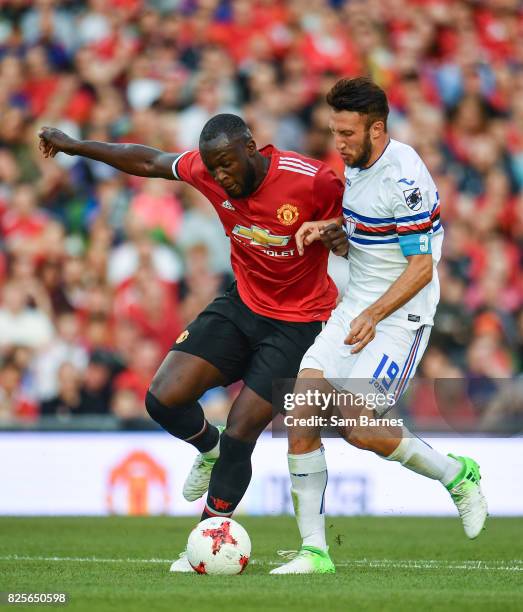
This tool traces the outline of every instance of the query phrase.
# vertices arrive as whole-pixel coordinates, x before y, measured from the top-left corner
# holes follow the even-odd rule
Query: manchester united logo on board
[[[297,220],[299,216],[299,211],[297,207],[291,204],[287,203],[281,206],[277,211],[277,217],[280,222],[284,225],[290,225],[294,224]]]

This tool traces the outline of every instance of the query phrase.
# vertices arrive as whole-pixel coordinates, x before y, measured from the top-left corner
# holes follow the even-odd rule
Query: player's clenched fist
[[[54,157],[59,152],[74,154],[72,149],[77,140],[70,137],[60,130],[52,127],[42,127],[39,131],[38,135],[40,140],[39,147],[45,157]]]
[[[320,229],[320,237],[325,247],[335,254],[344,257],[348,254],[349,245],[348,238],[342,226],[336,222],[337,223],[331,223]]]

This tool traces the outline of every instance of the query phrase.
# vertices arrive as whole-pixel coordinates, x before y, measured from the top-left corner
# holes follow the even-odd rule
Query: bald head
[[[232,114],[219,114],[209,120],[201,131],[199,146],[202,161],[213,178],[225,191],[232,198],[243,198],[249,196],[261,182],[267,171],[269,160],[261,155],[257,149],[256,144],[248,127],[240,117]]]
[[[245,143],[252,139],[252,135],[248,127],[240,116],[232,114],[227,114],[219,114],[213,117],[205,124],[200,135],[199,146],[200,150],[205,149],[223,148],[238,141]]]

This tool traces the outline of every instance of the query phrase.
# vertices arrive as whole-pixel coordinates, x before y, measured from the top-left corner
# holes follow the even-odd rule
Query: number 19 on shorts
[[[384,354],[380,361],[377,367],[372,376],[373,379],[377,380],[384,373],[381,383],[386,390],[389,391],[399,372],[399,367],[397,363],[390,359],[388,355]]]

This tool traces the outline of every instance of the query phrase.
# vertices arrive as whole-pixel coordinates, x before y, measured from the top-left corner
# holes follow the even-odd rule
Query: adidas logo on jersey
[[[228,201],[230,200],[225,200],[221,205],[222,207],[232,211],[235,211],[235,209],[233,205]]]

